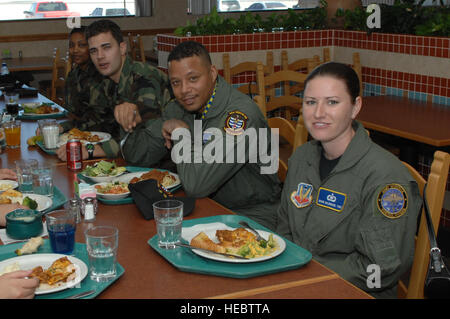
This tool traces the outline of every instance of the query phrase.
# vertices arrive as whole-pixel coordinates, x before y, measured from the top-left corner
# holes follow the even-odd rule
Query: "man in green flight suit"
[[[266,145],[261,152],[270,150],[272,145],[278,147],[278,141],[273,142],[268,124],[258,107],[249,97],[234,89],[218,74],[216,67],[212,65],[208,51],[199,43],[190,41],[179,44],[170,54],[168,60],[168,68],[170,83],[176,99],[167,105],[160,119],[148,121],[145,126],[134,131],[129,137],[124,147],[124,153],[128,162],[142,166],[152,167],[162,159],[172,149],[171,153],[186,194],[193,197],[209,197],[237,213],[251,218],[269,228],[273,228],[276,223],[276,210],[278,206],[280,193],[280,183],[275,170],[265,174],[263,167],[268,162],[260,158],[252,161],[252,147],[247,147],[245,135],[248,131],[264,132],[259,137]],[[206,149],[215,149],[214,155],[207,155]],[[239,160],[233,155],[242,156]]]
[[[83,154],[83,158],[102,157],[102,156],[115,157],[119,152],[119,146],[118,141],[125,131],[131,131],[140,122],[160,116],[162,107],[169,101],[171,97],[167,80],[167,76],[156,68],[145,63],[132,61],[127,55],[127,45],[123,38],[120,27],[111,20],[100,20],[94,22],[87,27],[86,36],[89,46],[90,57],[97,70],[103,77],[102,83],[90,90],[90,107],[96,110],[94,121],[101,120],[103,129],[107,129],[114,139],[109,142],[88,149],[89,155]]]

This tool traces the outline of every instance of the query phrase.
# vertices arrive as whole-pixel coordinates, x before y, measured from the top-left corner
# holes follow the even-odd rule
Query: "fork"
[[[244,221],[240,221],[239,224],[244,227],[249,229],[254,233],[255,233],[257,237],[257,241],[259,241],[263,240],[264,241],[268,241],[262,237],[258,232],[259,231],[257,231],[246,222]]]
[[[127,132],[124,137],[120,142],[120,147],[121,153],[123,158],[125,159],[125,157],[123,151],[123,147],[129,135],[132,131],[131,130]],[[136,118],[136,115],[137,113],[135,109],[133,113],[133,119],[132,121],[133,123]]]

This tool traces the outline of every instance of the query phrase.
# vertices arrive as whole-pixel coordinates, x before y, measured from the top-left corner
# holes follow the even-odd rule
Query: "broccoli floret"
[[[29,208],[34,210],[37,209],[38,204],[37,203],[36,201],[32,199],[27,196],[28,197],[25,197],[22,204],[25,206],[29,207]]]

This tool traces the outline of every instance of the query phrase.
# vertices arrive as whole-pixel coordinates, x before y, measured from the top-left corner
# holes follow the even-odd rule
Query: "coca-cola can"
[[[67,164],[67,168],[73,171],[79,170],[82,169],[82,153],[81,144],[80,140],[76,139],[70,139],[66,144]]]

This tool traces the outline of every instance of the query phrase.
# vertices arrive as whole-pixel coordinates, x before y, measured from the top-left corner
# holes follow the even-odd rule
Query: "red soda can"
[[[67,166],[67,168],[73,171],[79,170],[82,169],[82,155],[81,144],[80,140],[76,139],[70,139],[66,144]]]

